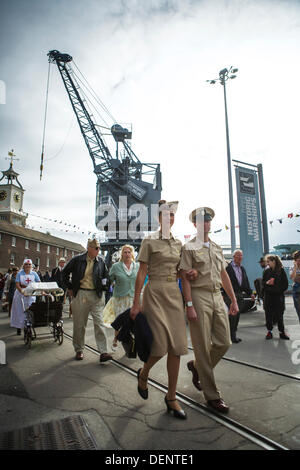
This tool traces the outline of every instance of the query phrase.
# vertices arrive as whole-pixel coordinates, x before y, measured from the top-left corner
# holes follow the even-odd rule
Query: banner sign
[[[259,259],[263,256],[263,245],[259,196],[258,183],[257,175],[255,171],[247,168],[240,167],[236,167],[237,200],[238,202],[239,224],[240,247],[243,252],[243,265],[246,270],[252,290],[254,287],[253,281],[258,277],[262,277],[262,270],[259,263]]]

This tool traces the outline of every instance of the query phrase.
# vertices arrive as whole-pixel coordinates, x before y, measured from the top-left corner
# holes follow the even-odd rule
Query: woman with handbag
[[[295,309],[297,313],[300,323],[300,250],[298,251],[297,251],[293,254],[294,264],[293,268],[290,269],[290,278],[294,281],[293,288],[292,292]]]
[[[139,264],[135,262],[134,249],[131,245],[124,245],[121,250],[120,261],[113,264],[109,272],[110,281],[114,283],[113,295],[106,305],[103,311],[103,321],[105,325],[110,325],[118,315],[124,312],[133,305],[134,290],[135,282],[139,266]],[[112,347],[114,351],[117,347],[117,340],[118,332],[116,329]]]
[[[288,280],[280,258],[276,255],[267,255],[266,259],[269,269],[264,270],[263,278],[264,300],[264,305],[266,321],[266,326],[268,331],[266,337],[267,340],[274,338],[272,332],[274,322],[277,322],[279,333],[281,339],[289,340],[289,336],[286,335],[284,327],[283,316],[285,308],[285,298],[284,293],[288,287]]]
[[[168,412],[172,413],[175,418],[186,419],[186,413],[181,408],[176,399],[176,390],[180,361],[180,356],[188,353],[184,310],[182,297],[177,280],[182,243],[174,238],[171,232],[171,228],[174,223],[178,202],[173,202],[159,201],[159,216],[160,230],[145,238],[142,242],[138,258],[140,265],[136,280],[134,300],[130,315],[133,320],[140,311],[145,315],[153,336],[150,356],[148,360],[138,372],[138,392],[143,399],[148,399],[147,381],[150,370],[167,353],[168,391],[164,399]],[[148,281],[144,289],[142,307],[140,309],[139,298],[148,272]]]

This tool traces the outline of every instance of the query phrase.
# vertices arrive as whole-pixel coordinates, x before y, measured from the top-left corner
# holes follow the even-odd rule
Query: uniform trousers
[[[213,293],[211,291],[198,288],[192,288],[192,300],[198,319],[194,321],[189,322],[191,335],[195,358],[195,366],[197,370],[204,395],[206,400],[215,400],[221,397],[216,385],[213,370],[230,346],[231,345],[228,315],[225,309],[223,298],[220,291]]]
[[[104,295],[100,299],[94,290],[84,290],[80,289],[71,303],[73,320],[73,345],[76,352],[84,350],[85,340],[85,332],[89,314],[91,314],[93,321],[95,338],[98,349],[100,353],[107,353],[107,339],[102,318],[102,312],[104,305]]]

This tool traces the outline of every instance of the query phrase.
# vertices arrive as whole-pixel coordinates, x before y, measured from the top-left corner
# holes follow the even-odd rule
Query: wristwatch
[[[193,302],[191,301],[187,301],[187,307],[192,307],[193,306]]]

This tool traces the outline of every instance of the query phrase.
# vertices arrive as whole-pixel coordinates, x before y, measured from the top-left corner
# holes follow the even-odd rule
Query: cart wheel
[[[32,348],[31,347],[32,336],[32,332],[30,327],[25,327],[24,330],[24,341],[26,346],[27,344],[28,349]]]
[[[63,329],[61,324],[57,326],[57,337],[58,343],[60,346],[63,342]]]

